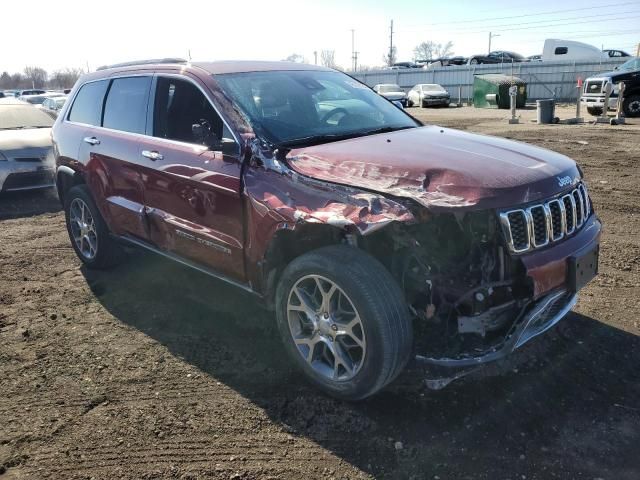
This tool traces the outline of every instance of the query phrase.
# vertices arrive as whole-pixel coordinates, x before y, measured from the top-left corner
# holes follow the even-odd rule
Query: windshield
[[[445,89],[439,85],[435,84],[427,84],[422,86],[422,90],[425,91],[441,91]]]
[[[622,64],[619,68],[619,70],[627,71],[640,70],[640,58],[634,58]]]
[[[25,105],[0,105],[0,130],[15,129],[40,128],[51,127],[53,124],[51,117],[42,111],[31,106]]]
[[[311,144],[374,133],[381,130],[387,131],[418,126],[414,120],[394,105],[378,95],[369,88],[348,76],[338,72],[324,71],[267,71],[215,75],[217,80],[239,109],[243,112],[258,135],[265,136],[268,141],[277,145]]]
[[[402,90],[401,89],[398,85],[391,84],[387,84],[389,85],[380,85],[378,89],[380,93],[398,92]]]

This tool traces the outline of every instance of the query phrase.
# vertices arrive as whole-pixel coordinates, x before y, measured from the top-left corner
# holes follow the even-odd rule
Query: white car
[[[417,84],[408,92],[408,106],[418,106],[422,107],[437,106],[443,106],[448,107],[450,103],[450,95],[445,88],[438,84]]]
[[[399,101],[403,107],[407,107],[407,96],[403,89],[399,85],[395,84],[378,84],[373,87],[374,91],[384,97],[391,101]]]

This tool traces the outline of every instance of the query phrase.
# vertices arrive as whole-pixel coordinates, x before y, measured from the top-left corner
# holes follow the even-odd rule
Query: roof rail
[[[116,64],[108,65],[101,66],[96,69],[97,71],[102,70],[113,68],[132,66],[142,65],[159,64],[185,64],[189,62],[185,59],[179,58],[163,58],[159,59],[151,59],[135,61],[125,62]]]

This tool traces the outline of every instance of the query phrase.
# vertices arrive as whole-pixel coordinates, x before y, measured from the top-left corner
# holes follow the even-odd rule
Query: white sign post
[[[509,124],[518,124],[519,120],[516,115],[516,107],[517,93],[518,89],[517,85],[512,85],[509,89],[511,115],[511,117],[509,120]]]

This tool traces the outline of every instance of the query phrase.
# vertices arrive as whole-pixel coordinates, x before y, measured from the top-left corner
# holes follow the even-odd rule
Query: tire
[[[478,59],[474,58],[472,58],[469,62],[470,65],[476,65],[480,63]]]
[[[75,185],[64,196],[64,209],[67,229],[72,246],[80,260],[88,267],[94,269],[105,269],[120,263],[124,255],[120,246],[111,238],[108,228],[101,215],[86,185]],[[85,223],[86,229],[83,230],[75,219],[81,214],[83,207],[85,210]],[[81,236],[80,245],[74,237]],[[95,239],[92,249],[91,242]],[[86,235],[82,234],[86,231]]]
[[[630,117],[632,118],[640,116],[640,95],[636,94],[625,98],[623,102],[623,110],[626,117]]]
[[[312,383],[331,396],[344,400],[355,401],[371,396],[388,384],[403,370],[411,354],[413,338],[412,324],[403,294],[398,284],[381,263],[361,250],[342,245],[321,248],[300,256],[288,265],[282,275],[276,293],[276,313],[279,330],[287,353],[295,364]],[[325,305],[334,304],[330,314],[322,316],[323,307],[315,308],[322,302],[311,300],[332,297]],[[332,296],[319,296],[320,289],[328,291],[332,285],[336,286]],[[346,362],[342,365],[328,349],[335,349]],[[304,302],[297,292],[303,292],[309,302]],[[311,309],[304,310],[304,305],[314,305]],[[351,334],[343,335],[339,332],[350,330]],[[310,320],[309,312],[316,317],[314,321]],[[352,368],[350,373],[346,368],[347,362]],[[337,301],[341,309],[334,308]],[[299,344],[293,339],[296,334]],[[321,323],[325,321],[324,332]]]
[[[595,116],[601,116],[603,112],[603,109],[600,107],[587,107],[587,111],[590,115]]]

